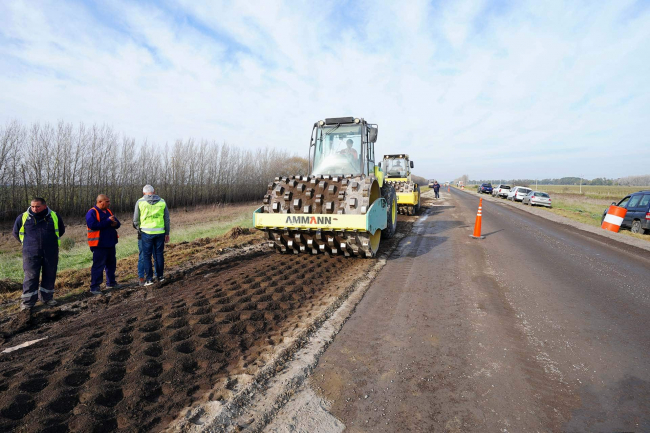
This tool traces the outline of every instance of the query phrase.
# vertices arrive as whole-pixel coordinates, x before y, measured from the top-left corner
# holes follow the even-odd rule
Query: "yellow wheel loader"
[[[397,154],[395,155],[385,155],[382,163],[382,167],[385,173],[386,181],[394,185],[397,195],[398,209],[400,214],[414,215],[420,212],[420,190],[419,185],[413,182],[411,178],[411,169],[415,166],[407,154]]]
[[[253,216],[253,226],[268,233],[269,245],[282,253],[342,254],[347,256],[372,257],[376,255],[381,238],[392,238],[396,229],[397,199],[395,189],[392,184],[385,182],[384,174],[375,161],[374,145],[378,134],[378,127],[361,118],[341,117],[318,121],[313,126],[309,150],[309,175],[300,175],[277,177],[269,185],[261,207],[255,210]]]

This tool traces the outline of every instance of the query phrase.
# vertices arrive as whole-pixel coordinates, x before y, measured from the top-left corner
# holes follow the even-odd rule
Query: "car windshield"
[[[407,177],[407,162],[405,158],[385,158],[384,161],[384,169],[386,173],[387,177],[392,178]]]
[[[534,196],[536,197],[540,197],[547,198],[550,196],[546,193],[540,192],[534,192]]]
[[[524,188],[523,188],[521,188],[517,190],[517,193],[527,194],[532,190]]]
[[[361,154],[361,125],[329,125],[321,127],[317,130],[314,158],[314,167],[311,174],[316,175],[361,174],[361,166],[360,162]]]
[[[511,187],[507,185],[503,185],[499,187],[502,189],[511,189]]]

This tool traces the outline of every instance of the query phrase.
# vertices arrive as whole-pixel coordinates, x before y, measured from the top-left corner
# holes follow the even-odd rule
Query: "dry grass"
[[[203,207],[190,209],[179,209],[170,211],[171,227],[170,243],[189,242],[199,238],[210,238],[221,235],[235,226],[246,228],[252,227],[252,213],[257,205],[251,204],[240,204]],[[90,267],[92,256],[85,239],[86,235],[86,228],[83,218],[67,224],[64,238],[74,239],[75,245],[70,251],[60,251],[59,266],[59,273],[66,270]],[[10,232],[3,231],[0,243],[0,277],[22,282],[23,276],[21,246],[13,237]],[[137,254],[137,233],[132,227],[131,219],[132,214],[117,216],[123,224],[119,231],[120,237],[117,249],[117,258],[121,259]]]
[[[584,196],[584,198],[609,200],[608,205],[613,201],[617,201],[623,198],[628,194],[642,190],[650,189],[650,187],[628,186],[608,186],[584,185],[581,187],[578,185],[538,185],[536,189],[542,191],[555,194]],[[530,187],[535,188],[532,184]],[[579,193],[581,189],[583,193]]]

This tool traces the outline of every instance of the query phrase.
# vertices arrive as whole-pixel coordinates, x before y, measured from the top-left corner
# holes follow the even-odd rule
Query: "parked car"
[[[539,205],[545,206],[550,208],[552,207],[551,202],[551,198],[547,193],[538,191],[530,191],[522,200],[522,204],[534,206]]]
[[[493,190],[491,183],[484,183],[478,188],[478,192],[481,193],[487,194],[491,194]]]
[[[506,198],[511,189],[510,185],[500,184],[493,188],[493,192],[492,195],[496,197]]]
[[[522,201],[525,196],[530,192],[531,192],[531,189],[525,187],[519,186],[515,186],[517,187],[512,188],[508,194],[507,197],[508,200],[517,201]]]
[[[612,201],[612,204],[620,207],[626,208],[627,212],[620,228],[630,228],[633,233],[650,234],[650,190],[644,190],[629,195],[617,203]],[[605,217],[609,208],[608,208],[603,211],[603,216],[601,220],[601,224]]]

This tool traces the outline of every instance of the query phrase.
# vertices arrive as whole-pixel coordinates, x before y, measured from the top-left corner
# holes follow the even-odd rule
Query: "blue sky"
[[[446,180],[466,174],[473,178],[614,177],[650,173],[650,1],[579,2],[533,1],[286,2],[258,1],[203,2],[191,0],[167,1],[5,1],[0,2],[0,124],[12,120],[106,123],[129,136],[161,144],[181,138],[203,138],[248,147],[278,147],[305,156],[311,127],[317,119],[352,115],[380,125],[377,154],[408,152],[415,162],[418,175]]]

